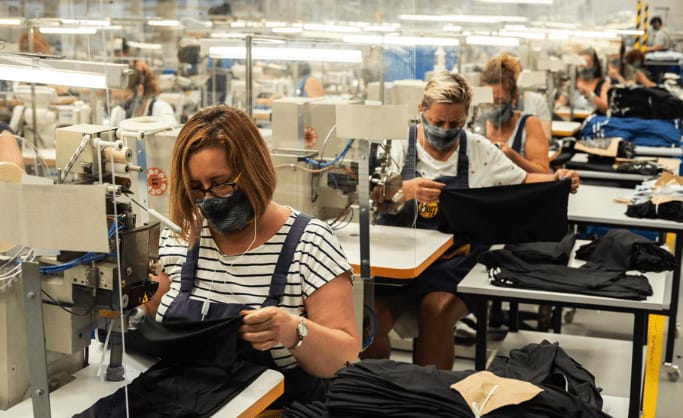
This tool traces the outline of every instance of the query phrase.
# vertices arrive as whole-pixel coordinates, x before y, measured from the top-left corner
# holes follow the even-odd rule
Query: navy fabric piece
[[[439,203],[440,222],[438,230],[452,234],[458,239],[478,244],[500,244],[542,241],[560,241],[568,231],[567,216],[567,205],[571,182],[565,181],[549,182],[467,189],[455,189],[447,187],[442,190]]]
[[[581,136],[584,138],[607,137],[619,137],[632,142],[636,145],[641,146],[670,147],[679,147],[681,144],[681,136],[683,133],[683,127],[680,119],[645,119],[629,117],[609,117],[597,115],[592,115],[584,121],[581,131]]]
[[[128,384],[128,404],[130,416],[138,418],[167,417],[210,417],[258,377],[267,368],[241,360],[238,356],[239,346],[245,343],[237,337],[241,318],[227,320],[175,323],[158,323],[150,319],[143,321],[136,339],[143,340],[152,353],[160,356],[161,360]],[[125,386],[112,394],[99,400],[87,410],[73,416],[79,418],[115,418],[126,417]]]

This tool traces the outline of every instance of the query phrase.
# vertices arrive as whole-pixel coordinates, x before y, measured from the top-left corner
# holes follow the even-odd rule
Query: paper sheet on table
[[[488,371],[482,371],[473,374],[449,386],[461,394],[476,416],[482,416],[499,408],[509,405],[516,405],[534,398],[538,394],[544,390],[528,382],[516,379],[506,378],[500,377]]]
[[[0,182],[0,201],[2,217],[0,221],[0,241],[34,248],[79,251],[110,252],[107,235],[107,225],[105,201],[105,185],[43,185],[6,183]]]

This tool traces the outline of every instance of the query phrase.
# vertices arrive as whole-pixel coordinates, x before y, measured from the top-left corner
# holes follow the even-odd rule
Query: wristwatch
[[[298,324],[296,328],[297,336],[297,341],[294,346],[290,347],[288,347],[288,350],[294,350],[301,346],[302,343],[308,332],[308,330],[303,317],[301,317]]]

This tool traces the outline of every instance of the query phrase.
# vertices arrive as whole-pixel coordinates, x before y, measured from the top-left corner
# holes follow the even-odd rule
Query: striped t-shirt
[[[208,298],[213,302],[241,303],[258,309],[267,297],[272,276],[286,237],[298,213],[293,210],[285,224],[267,242],[241,255],[227,256],[218,249],[205,220],[201,234],[198,261],[191,299],[202,301]],[[308,224],[297,246],[289,270],[283,296],[278,306],[296,315],[303,315],[305,299],[326,283],[345,272],[350,271],[350,266],[334,233],[324,222],[313,218]],[[156,319],[161,322],[168,307],[179,293],[181,268],[186,259],[187,243],[172,237],[169,229],[165,228],[161,233],[159,251],[161,269],[171,278],[171,287],[161,300]],[[277,366],[282,369],[296,367],[296,360],[286,348],[280,345],[270,350]]]

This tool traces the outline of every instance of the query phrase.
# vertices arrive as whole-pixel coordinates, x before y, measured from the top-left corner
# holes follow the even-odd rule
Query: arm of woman
[[[636,83],[645,87],[656,87],[657,85],[656,83],[652,81],[640,70],[636,70],[635,75],[635,79]]]
[[[524,183],[530,183],[545,182],[558,181],[564,179],[571,179],[571,193],[576,193],[578,189],[580,183],[580,179],[578,174],[573,170],[562,169],[558,169],[555,173],[551,174],[533,173],[528,173],[523,182]]]
[[[591,101],[602,114],[606,113],[608,108],[608,91],[610,87],[610,83],[609,79],[605,79],[602,85],[599,95],[595,95],[591,96]]]
[[[0,162],[9,162],[15,164],[20,168],[25,169],[22,153],[17,141],[9,130],[2,130],[0,133]]]
[[[150,275],[150,280],[154,281],[159,283],[159,286],[153,297],[145,304],[141,305],[142,309],[146,312],[146,314],[153,318],[155,317],[162,298],[166,294],[170,288],[170,278],[163,272],[159,272],[158,275]]]
[[[526,139],[524,150],[524,157],[506,144],[501,144],[501,149],[506,155],[510,159],[523,169],[529,173],[549,173],[548,141],[541,123],[537,117],[533,116],[527,118],[525,123]]]
[[[348,362],[355,361],[360,350],[360,343],[355,321],[352,292],[352,283],[349,273],[344,273],[313,292],[305,301],[305,309],[308,315],[304,319],[308,332],[301,345],[291,351],[303,369],[315,376],[326,378],[331,377]],[[298,341],[297,326],[301,318],[276,307],[268,307],[247,312],[243,318],[244,323],[240,330],[241,338],[250,342],[255,349],[266,350],[281,344],[287,347],[294,347]]]

